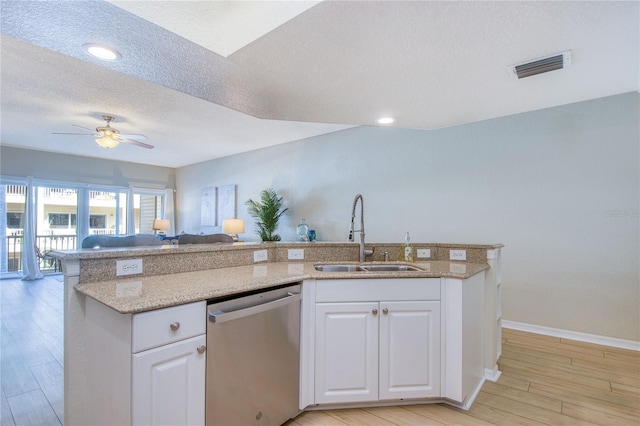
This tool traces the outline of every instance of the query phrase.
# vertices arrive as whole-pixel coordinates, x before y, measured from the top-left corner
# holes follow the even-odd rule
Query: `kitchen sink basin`
[[[315,265],[315,270],[323,272],[364,272],[365,270],[364,268],[358,265],[351,265],[329,264],[322,265]]]
[[[368,265],[364,266],[364,270],[372,272],[393,271],[420,271],[421,269],[417,267],[409,265],[397,264],[388,264],[390,265],[382,264],[377,264],[373,265]]]
[[[396,272],[419,271],[422,269],[411,265],[399,264],[367,264],[363,265],[343,264],[320,264],[315,266],[315,270],[323,272]]]

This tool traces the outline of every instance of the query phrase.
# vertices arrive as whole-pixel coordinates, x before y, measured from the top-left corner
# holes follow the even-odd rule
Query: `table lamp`
[[[152,229],[158,233],[160,235],[165,235],[164,231],[169,229],[170,227],[170,221],[166,219],[154,219],[152,225]]]
[[[245,232],[244,226],[244,222],[242,219],[232,218],[227,219],[223,219],[222,228],[222,232],[228,234],[233,238],[234,242],[238,242],[238,236],[237,234]]]

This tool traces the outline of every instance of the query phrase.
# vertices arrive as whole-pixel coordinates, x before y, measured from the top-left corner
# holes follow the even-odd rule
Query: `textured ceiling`
[[[640,11],[638,2],[502,2],[324,1],[316,5],[256,14],[243,7],[255,2],[221,2],[238,7],[221,9],[219,2],[177,2],[143,1],[123,6],[166,26],[170,31],[105,1],[1,1],[2,62],[1,144],[176,167],[335,131],[355,125],[373,125],[380,114],[396,116],[396,127],[433,129],[639,90],[639,37]],[[75,131],[71,124],[94,128],[104,112],[122,119],[113,124],[124,133],[145,133],[156,148],[150,151],[125,145],[106,151],[84,137],[50,135],[54,132]],[[506,66],[571,49],[574,62],[570,68],[522,80],[511,77]],[[103,62],[89,57],[80,47],[90,41],[114,46],[123,54],[120,62]],[[213,24],[206,13],[214,13],[218,22],[229,22],[228,26]],[[272,18],[259,25],[255,17],[261,15]],[[242,19],[231,16],[230,10],[241,10]],[[247,24],[257,31],[236,30]],[[211,41],[219,38],[224,43],[214,46]],[[280,6],[291,2],[273,2]]]
[[[226,1],[222,0],[210,1],[166,1],[160,2],[108,0],[112,4],[174,33],[222,56],[226,57],[300,14],[320,2],[318,1]]]
[[[108,69],[4,36],[2,40],[2,143],[26,148],[174,167],[186,165],[339,130],[346,126],[264,120],[173,90],[167,89],[134,77],[118,74]],[[107,151],[95,144],[90,136],[51,135],[52,132],[83,132],[71,124],[94,128],[105,123],[98,118],[105,113],[115,115],[117,119],[112,125],[123,133],[144,133],[156,148],[148,150],[124,144]],[[5,84],[5,75],[11,76],[10,83]]]

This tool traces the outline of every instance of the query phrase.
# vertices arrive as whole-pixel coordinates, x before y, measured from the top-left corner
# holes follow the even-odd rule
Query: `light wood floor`
[[[499,364],[503,374],[498,383],[487,382],[470,410],[466,412],[443,404],[420,405],[388,408],[358,409],[306,412],[289,422],[289,426],[312,425],[316,426],[415,425],[602,425],[640,425],[640,353],[624,350],[503,329],[503,354]],[[41,280],[26,283],[18,279],[0,280],[0,357],[1,395],[0,417],[1,425],[62,425],[63,418],[63,288],[59,278],[47,277]]]
[[[63,286],[60,276],[54,277],[48,276],[41,280],[25,281],[18,279],[0,280],[0,374],[1,378],[0,413],[1,425],[61,425],[63,420],[64,397],[63,392]]]
[[[467,425],[640,425],[640,353],[632,351],[503,329],[503,353],[498,365],[503,373],[497,383],[486,382],[469,411],[460,410],[444,404],[415,405],[389,408],[353,409],[306,412],[289,422],[286,426],[322,426]]]

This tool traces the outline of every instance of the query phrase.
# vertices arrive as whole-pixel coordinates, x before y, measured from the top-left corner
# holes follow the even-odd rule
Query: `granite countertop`
[[[280,247],[287,248],[308,248],[339,247],[352,247],[358,243],[346,242],[316,242],[312,243],[304,242],[237,242],[232,243],[192,244],[176,245],[178,244],[166,244],[155,246],[104,247],[96,249],[90,248],[82,248],[71,250],[58,251],[54,250],[48,252],[48,255],[60,259],[99,259],[163,255],[168,254],[178,254],[185,253],[189,254],[205,252],[222,252],[226,251],[230,252],[258,250]]]
[[[424,270],[405,272],[319,272],[314,269],[315,262],[268,262],[249,265],[188,272],[140,277],[126,277],[122,279],[92,283],[82,283],[75,286],[76,291],[90,297],[123,314],[130,314],[199,301],[213,299],[302,281],[306,279],[406,278],[432,278],[447,277],[465,279],[490,268],[487,264],[441,261],[413,263]],[[357,262],[322,262],[326,263],[350,263],[357,264]]]
[[[155,255],[220,251],[258,250],[272,248],[317,248],[315,249],[342,247],[356,247],[359,243],[351,242],[330,242],[241,242],[230,244],[198,244],[176,245],[167,244],[155,246],[113,247],[97,249],[80,249],[60,251],[54,249],[48,253],[49,256],[64,260],[75,259],[98,259],[132,257]],[[435,243],[412,243],[416,247],[454,247],[458,249],[495,249],[502,248],[504,244],[467,244]],[[367,248],[387,245],[400,247],[402,243],[367,243]]]

